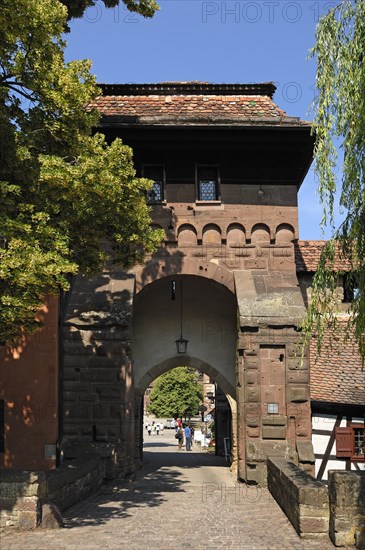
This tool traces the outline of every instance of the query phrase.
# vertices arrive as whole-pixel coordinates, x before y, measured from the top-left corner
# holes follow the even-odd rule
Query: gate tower
[[[102,94],[92,104],[101,114],[100,129],[110,141],[118,137],[133,148],[137,173],[154,181],[153,189],[148,194],[153,225],[164,229],[166,237],[156,253],[128,272],[110,264],[97,279],[76,278],[69,301],[64,330],[63,385],[63,449],[70,457],[86,446],[115,449],[117,464],[124,473],[133,471],[141,456],[140,410],[144,391],[156,376],[178,365],[191,365],[214,378],[228,398],[232,407],[233,443],[232,448],[239,479],[265,485],[267,455],[285,456],[311,471],[311,430],[308,359],[301,365],[297,355],[298,327],[305,312],[305,303],[297,281],[295,254],[298,238],[297,193],[311,163],[314,141],[309,123],[288,115],[271,100],[276,89],[273,84],[213,84],[198,82],[174,82],[155,84],[101,84]],[[184,337],[189,341],[184,355],[177,353],[175,342],[179,335],[180,315],[183,320]],[[171,291],[174,285],[177,300],[172,300]]]

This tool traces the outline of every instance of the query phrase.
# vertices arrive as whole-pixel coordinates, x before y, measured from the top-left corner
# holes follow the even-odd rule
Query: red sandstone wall
[[[52,297],[47,299],[41,315],[44,325],[43,329],[37,333],[24,339],[22,343],[12,348],[0,347],[0,399],[5,399],[5,453],[0,453],[0,467],[27,470],[46,470],[55,467],[55,460],[51,458],[45,459],[45,445],[55,445],[58,437],[58,306],[58,298]]]

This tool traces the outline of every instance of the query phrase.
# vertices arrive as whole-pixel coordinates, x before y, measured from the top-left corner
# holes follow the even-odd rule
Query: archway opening
[[[230,403],[221,387],[207,374],[190,367],[180,366],[169,370],[152,381],[144,393],[141,403],[141,411],[140,420],[143,421],[141,428],[143,443],[142,449],[149,451],[152,448],[156,449],[160,445],[164,450],[173,452],[187,450],[193,450],[197,453],[207,453],[211,456],[224,457],[226,466],[231,465],[232,433],[232,413]],[[192,449],[188,448],[188,437],[191,430]],[[183,440],[175,439],[180,433]]]
[[[220,398],[219,405],[215,406],[219,418],[216,423],[219,438],[216,452],[222,456],[224,449],[224,437],[229,440],[232,448],[232,428],[237,429],[232,418],[231,406],[235,403],[235,381],[237,326],[237,305],[235,295],[223,285],[207,278],[189,275],[170,276],[157,280],[143,288],[135,297],[134,305],[132,345],[132,352],[134,367],[134,384],[137,403],[139,433],[137,433],[137,455],[143,459],[143,439],[146,434],[143,422],[146,417],[144,409],[144,395],[155,379],[174,368],[182,366],[187,366],[209,377],[214,385]],[[175,343],[181,335],[187,342],[187,349],[184,354],[179,353]],[[171,418],[164,417],[164,430],[170,430],[166,421],[173,419],[171,414]],[[197,411],[197,423],[202,420]]]

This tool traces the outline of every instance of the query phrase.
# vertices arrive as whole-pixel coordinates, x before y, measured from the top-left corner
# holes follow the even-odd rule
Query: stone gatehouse
[[[133,471],[142,456],[142,407],[144,391],[157,376],[176,366],[189,365],[209,375],[219,386],[229,401],[232,418],[232,457],[239,479],[264,484],[266,479],[266,459],[268,455],[286,456],[311,471],[311,430],[308,357],[301,366],[296,353],[299,323],[306,309],[305,285],[300,288],[296,259],[306,253],[298,234],[297,193],[312,161],[313,141],[310,124],[283,112],[272,100],[276,87],[272,84],[214,84],[192,83],[102,85],[103,94],[92,105],[101,112],[100,128],[111,142],[117,136],[133,148],[137,173],[154,181],[153,189],[148,194],[153,225],[164,229],[166,237],[156,253],[128,272],[111,264],[93,281],[79,275],[74,282],[64,317],[62,372],[62,446],[65,456],[75,456],[91,444],[108,443],[115,447],[116,463],[123,472]],[[176,341],[180,338],[187,341],[187,349],[177,354]]]

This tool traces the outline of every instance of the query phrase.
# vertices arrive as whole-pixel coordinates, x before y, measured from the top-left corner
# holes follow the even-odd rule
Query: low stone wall
[[[337,546],[354,546],[357,548],[365,549],[365,471],[339,471],[331,470],[328,476],[328,484],[330,511],[330,517],[329,532],[332,542]]]
[[[102,485],[110,470],[109,464],[110,460],[94,456],[64,462],[59,468],[43,472],[38,472],[7,470],[0,470],[0,527],[12,527],[23,530],[32,529],[40,525],[42,521],[42,505],[46,503],[56,504],[61,511],[95,491]]]
[[[313,478],[307,473],[299,468],[294,464],[283,458],[275,457],[268,457],[268,488],[273,496],[285,513],[299,535],[306,538],[328,538],[329,522],[329,504],[328,491],[326,486]]]
[[[39,494],[45,482],[45,472],[34,472],[10,470],[0,470],[0,527],[15,527],[19,529],[31,529],[37,527],[41,520],[41,509],[42,503]]]

